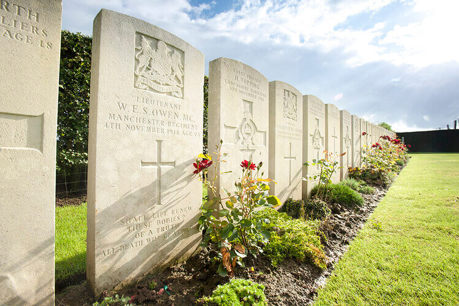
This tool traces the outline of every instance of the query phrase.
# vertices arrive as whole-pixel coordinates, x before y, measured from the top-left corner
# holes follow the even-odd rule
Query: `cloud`
[[[393,130],[397,132],[408,132],[424,130],[430,130],[433,128],[425,128],[423,129],[419,127],[416,125],[411,125],[406,122],[407,121],[401,120],[399,120],[390,124]]]
[[[163,0],[64,0],[63,28],[91,35],[93,19],[102,7],[139,18],[158,26],[180,37],[203,52],[207,61],[223,56],[239,60],[255,68],[271,80],[281,80],[292,85],[304,94],[314,94],[327,103],[337,102],[337,106],[372,122],[396,122],[400,128],[423,128],[444,126],[459,116],[459,43],[454,32],[459,26],[459,19],[454,16],[459,2],[448,0],[377,0],[315,1],[298,0],[277,1],[239,0],[230,5],[207,1]],[[428,122],[423,118],[427,113],[429,118]]]

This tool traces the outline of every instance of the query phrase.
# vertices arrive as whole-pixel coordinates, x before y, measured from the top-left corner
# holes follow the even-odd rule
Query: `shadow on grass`
[[[56,279],[55,281],[56,291],[59,291],[69,286],[79,284],[85,280],[86,280],[86,253],[84,252],[74,256],[60,261],[56,261],[55,265],[55,269]]]

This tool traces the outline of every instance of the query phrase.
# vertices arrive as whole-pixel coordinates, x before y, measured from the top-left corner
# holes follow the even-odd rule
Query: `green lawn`
[[[87,204],[83,203],[82,205],[74,206],[56,207],[56,242],[55,249],[56,283],[61,283],[66,280],[69,285],[74,282],[70,279],[80,278],[84,275],[86,268],[86,218]]]
[[[459,305],[459,186],[459,154],[415,154],[407,166],[396,180],[363,229],[351,244],[349,250],[340,261],[325,287],[319,291],[316,305],[338,304],[343,305],[367,304],[378,305],[399,304],[430,305]]]

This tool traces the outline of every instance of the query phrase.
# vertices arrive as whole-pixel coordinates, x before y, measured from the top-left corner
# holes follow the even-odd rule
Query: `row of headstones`
[[[324,158],[325,152],[329,153],[330,160],[339,162],[339,167],[331,179],[335,183],[347,177],[348,167],[360,167],[362,149],[378,141],[380,136],[387,135],[394,137],[394,133],[364,120],[344,110],[339,110],[334,104],[325,104],[314,95],[303,95],[291,85],[278,81],[269,82],[262,74],[251,67],[235,60],[220,58],[211,62],[209,68],[209,149],[215,161],[218,153],[214,148],[221,147],[220,154],[225,156],[225,161],[217,171],[228,174],[217,176],[216,185],[221,194],[225,194],[224,190],[230,190],[241,173],[239,165],[243,159],[257,163],[262,161],[265,169],[269,169],[268,174],[276,183],[272,185],[271,192],[284,202],[289,198],[296,200],[307,198],[312,188],[317,182],[302,179],[315,174],[317,167],[304,167],[305,163]]]
[[[94,22],[90,108],[88,193],[87,278],[96,294],[124,283],[147,272],[186,258],[196,250],[201,238],[197,225],[201,203],[201,183],[192,176],[192,163],[202,148],[204,55],[179,38],[146,22],[111,11],[101,10]],[[57,102],[59,67],[59,54],[62,4],[60,0],[1,0],[0,15],[3,25],[0,35],[2,56],[0,60],[0,163],[2,171],[0,184],[0,304],[50,305],[54,303],[54,206]],[[211,145],[222,139],[230,160],[221,167],[237,168],[242,159],[264,162],[270,174],[279,184],[272,190],[284,200],[287,196],[300,197],[297,186],[301,176],[300,163],[321,156],[323,149],[339,150],[340,133],[357,141],[353,133],[367,132],[366,138],[358,138],[363,143],[374,142],[384,131],[355,117],[360,124],[352,125],[347,112],[340,113],[331,105],[326,106],[313,96],[303,96],[291,86],[280,82],[267,83],[266,78],[247,65],[228,59],[219,59],[211,62],[209,92],[209,141]],[[217,182],[222,186],[233,181],[239,171],[235,170],[232,175]]]

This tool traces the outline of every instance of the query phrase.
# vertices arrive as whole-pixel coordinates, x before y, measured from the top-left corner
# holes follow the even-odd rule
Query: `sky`
[[[402,132],[446,128],[446,124],[452,126],[454,120],[459,120],[459,17],[459,0],[298,0],[271,1],[251,0],[225,1],[179,0],[63,0],[63,29],[92,36],[92,21],[102,7],[144,20],[176,35],[204,53],[206,58],[206,74],[208,74],[208,62],[219,57],[226,57],[238,60],[258,70],[270,81],[279,80],[290,84],[304,94],[311,94],[376,124],[383,122],[389,123],[395,131]]]

